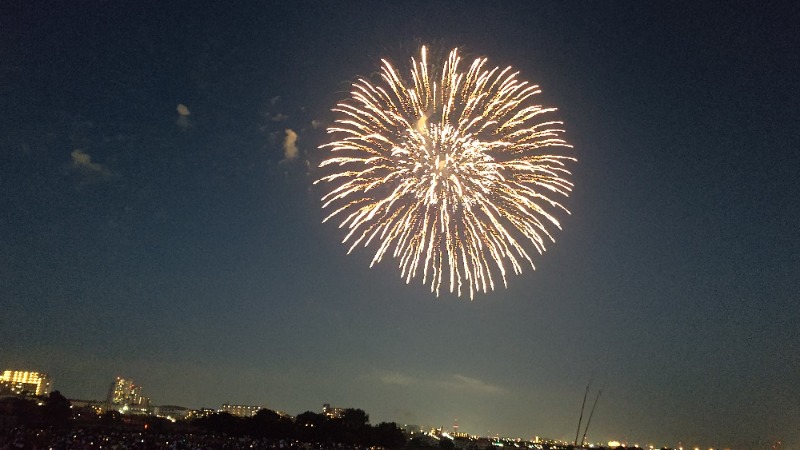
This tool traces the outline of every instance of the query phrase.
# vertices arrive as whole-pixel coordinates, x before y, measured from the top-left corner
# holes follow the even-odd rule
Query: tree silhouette
[[[259,410],[253,417],[247,418],[236,417],[228,413],[218,413],[193,420],[190,425],[208,433],[281,439],[294,438],[302,442],[313,443],[325,443],[334,446],[340,444],[378,446],[387,449],[399,449],[405,447],[406,441],[404,433],[395,423],[382,423],[374,427],[369,425],[369,416],[363,410],[352,408],[343,411],[341,417],[329,418],[324,415],[308,411],[300,414],[293,420],[268,409]]]
[[[309,411],[300,414],[295,418],[294,429],[294,434],[297,439],[306,442],[316,442],[325,440],[326,426],[326,417],[323,415]]]
[[[57,428],[63,428],[67,426],[71,415],[71,403],[58,391],[52,391],[45,401],[43,409],[43,420],[48,425]]]
[[[369,417],[367,413],[361,409],[353,408],[348,408],[343,411],[342,416],[342,420],[344,424],[349,430],[356,431],[363,430],[369,423]]]
[[[248,434],[255,436],[261,436],[275,439],[289,437],[291,434],[293,427],[291,420],[284,418],[274,411],[267,409],[262,409],[247,421]]]
[[[38,407],[34,401],[30,399],[18,397],[5,397],[0,400],[0,411],[4,412],[3,416],[9,417],[9,422],[24,425],[31,425],[35,423],[39,415]]]
[[[195,420],[194,423],[202,428],[215,433],[224,434],[233,434],[238,435],[243,434],[244,423],[243,419],[232,415],[226,412],[222,412],[206,416]]]
[[[450,439],[446,438],[442,438],[439,442],[439,448],[447,450],[451,450],[455,448],[455,446],[454,442]]]
[[[396,449],[404,447],[406,444],[406,439],[402,430],[393,422],[389,423],[383,422],[374,427],[372,431],[372,436],[370,440],[370,445],[382,447],[389,449]]]

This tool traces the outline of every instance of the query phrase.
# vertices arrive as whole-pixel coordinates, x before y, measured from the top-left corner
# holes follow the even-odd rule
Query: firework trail
[[[332,109],[338,116],[328,131],[335,139],[319,148],[333,152],[319,167],[331,167],[336,171],[314,182],[325,182],[330,188],[322,198],[324,208],[333,208],[325,220],[336,218],[347,232],[342,242],[351,245],[348,253],[360,245],[377,247],[371,266],[388,255],[397,260],[405,282],[419,275],[437,296],[443,283],[460,296],[465,288],[473,299],[475,292],[493,290],[498,274],[505,287],[508,268],[518,275],[526,262],[535,269],[526,245],[542,254],[547,240],[555,242],[547,227],[561,227],[554,212],[570,212],[553,198],[568,196],[572,188],[566,164],[575,158],[546,153],[551,148],[571,148],[562,138],[561,122],[541,119],[556,109],[530,103],[533,96],[540,92],[539,87],[517,79],[518,73],[509,68],[487,68],[486,58],[463,62],[455,48],[439,68],[429,64],[426,47],[421,48],[419,60],[411,59],[411,83],[406,83],[389,61],[382,60],[379,84],[361,78],[352,85],[351,96]]]

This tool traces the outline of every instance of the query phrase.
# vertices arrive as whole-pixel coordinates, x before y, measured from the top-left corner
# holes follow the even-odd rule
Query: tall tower
[[[149,398],[142,396],[142,386],[136,386],[131,379],[117,377],[110,387],[108,394],[107,400],[109,407],[115,409],[123,411],[130,410],[137,412],[145,412],[149,406]]]

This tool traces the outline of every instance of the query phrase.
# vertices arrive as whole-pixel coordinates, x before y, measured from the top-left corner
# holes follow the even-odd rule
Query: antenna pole
[[[599,390],[589,415],[581,442],[581,448],[584,444],[586,436],[589,426],[590,423],[598,401],[602,392],[602,390],[603,389]]]
[[[588,381],[582,404],[582,406],[575,438],[574,442],[574,446],[577,446],[577,442],[578,436],[580,432],[580,428],[582,421],[585,405],[592,379],[590,378],[589,383]]]

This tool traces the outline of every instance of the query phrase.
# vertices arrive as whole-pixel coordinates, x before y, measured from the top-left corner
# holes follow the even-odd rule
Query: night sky
[[[114,376],[131,377],[157,405],[218,408],[222,403],[252,404],[296,414],[330,405],[365,409],[372,421],[450,427],[480,435],[574,439],[586,383],[593,378],[588,404],[603,389],[588,435],[589,442],[621,441],[639,445],[764,448],[781,439],[785,448],[800,449],[800,184],[796,173],[800,165],[800,8],[796,2],[406,2],[149,2],[48,2],[47,6],[14,0],[0,5],[0,368],[45,371],[55,379],[54,388],[73,399],[103,399]],[[468,57],[488,56],[491,65],[512,66],[544,90],[536,101],[557,107],[578,163],[572,167],[574,188],[554,244],[507,287],[475,297],[433,296],[418,277],[406,285],[393,259],[368,268],[374,249],[346,254],[342,230],[322,220],[320,175],[332,106],[347,96],[352,80],[375,75],[382,57],[403,68],[423,43],[441,54],[456,46]],[[287,128],[296,133],[296,153],[286,146]]]

